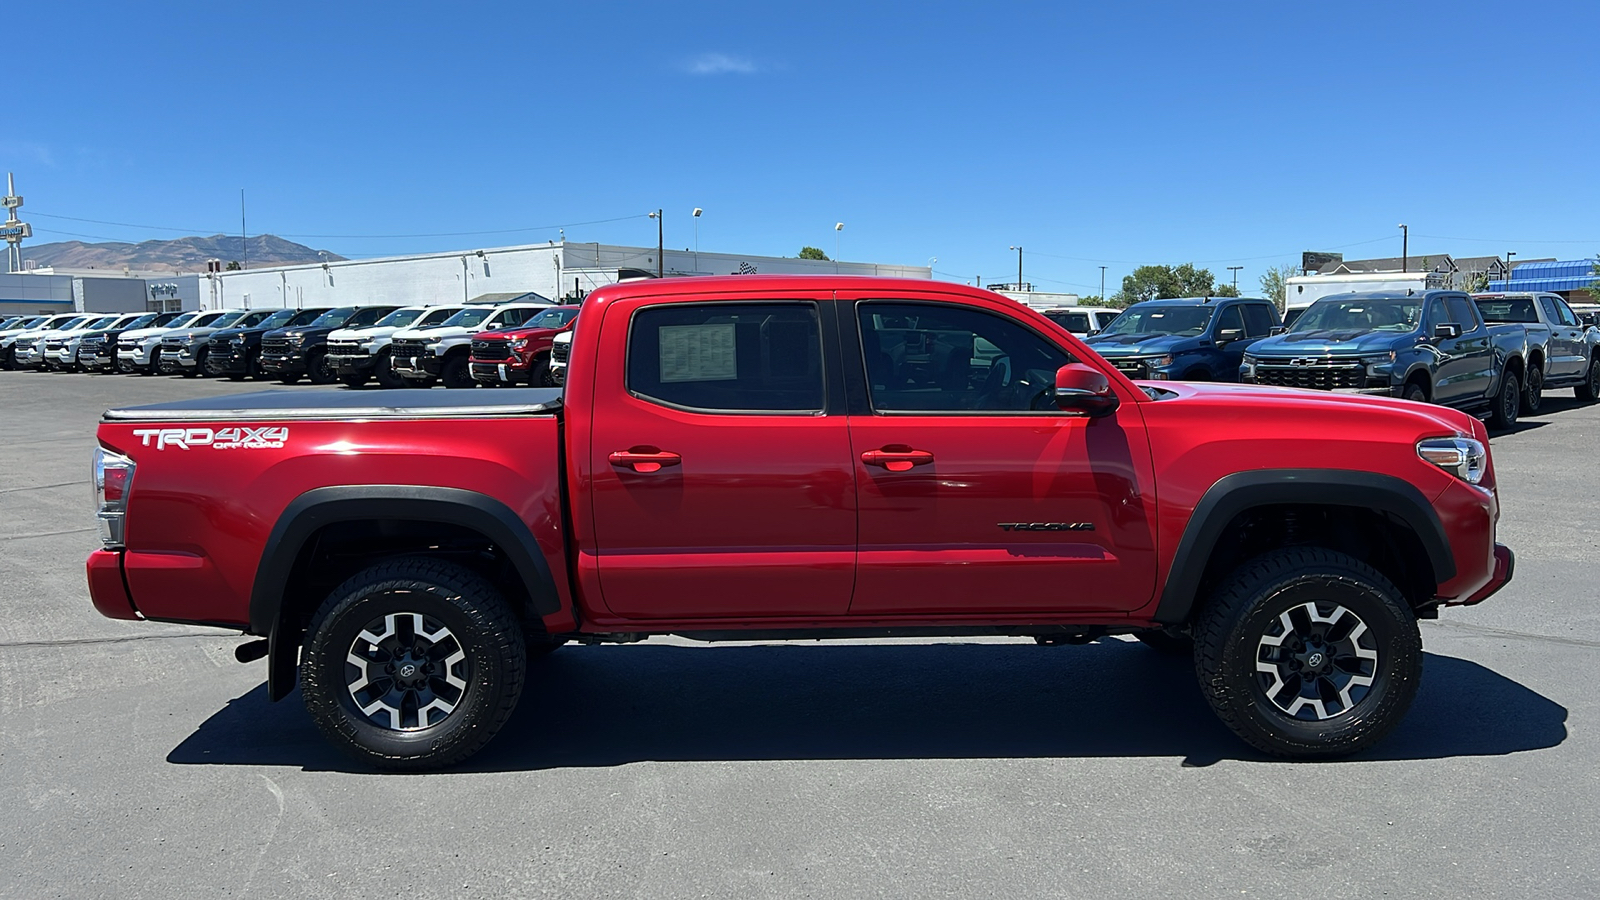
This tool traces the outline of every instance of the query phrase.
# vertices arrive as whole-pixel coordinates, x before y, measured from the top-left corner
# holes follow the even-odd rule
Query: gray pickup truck
[[[1496,331],[1522,331],[1526,336],[1524,384],[1522,413],[1537,413],[1544,389],[1573,387],[1577,398],[1593,401],[1600,393],[1600,330],[1582,323],[1577,315],[1560,296],[1552,293],[1476,293],[1472,297],[1485,322]]]

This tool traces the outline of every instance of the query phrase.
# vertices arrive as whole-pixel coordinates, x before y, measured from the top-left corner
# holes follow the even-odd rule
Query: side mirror
[[[1461,333],[1460,325],[1452,323],[1439,323],[1434,327],[1433,336],[1436,339],[1451,339],[1459,337]]]
[[[1217,337],[1217,343],[1228,343],[1239,340],[1243,337],[1243,331],[1240,329],[1223,329],[1218,332]]]
[[[1101,329],[1091,327],[1086,333],[1086,337],[1091,337],[1096,335],[1100,333]]]
[[[1074,363],[1061,367],[1056,374],[1055,399],[1058,408],[1064,411],[1081,413],[1091,418],[1097,418],[1109,415],[1117,409],[1120,402],[1105,375],[1091,367],[1080,363]]]
[[[1269,330],[1269,336],[1275,336],[1287,333],[1288,329],[1284,326],[1272,326]]]

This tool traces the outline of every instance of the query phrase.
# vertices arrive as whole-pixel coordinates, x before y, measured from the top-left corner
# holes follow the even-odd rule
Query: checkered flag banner
[[[747,262],[741,261],[738,266],[738,274],[745,275],[757,274],[757,267]]]

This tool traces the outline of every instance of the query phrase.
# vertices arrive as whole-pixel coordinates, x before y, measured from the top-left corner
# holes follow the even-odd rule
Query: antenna
[[[8,246],[8,273],[16,273],[23,271],[21,244],[23,239],[31,237],[31,226],[20,221],[17,216],[17,211],[23,204],[23,198],[15,193],[13,174],[8,172],[7,185],[7,195],[0,200],[7,212],[7,217],[4,223],[0,225],[0,236],[4,237]]]

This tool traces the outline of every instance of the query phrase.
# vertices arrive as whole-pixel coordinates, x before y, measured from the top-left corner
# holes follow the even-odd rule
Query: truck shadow
[[[1022,644],[740,646],[707,648],[673,646],[569,647],[534,665],[518,711],[491,745],[455,771],[476,772],[622,765],[644,761],[680,761],[1171,756],[1199,766],[1227,759],[1268,760],[1235,738],[1212,714],[1194,684],[1191,665],[1124,642],[1108,641],[1080,648],[1046,648]],[[1556,746],[1565,740],[1567,711],[1557,703],[1474,662],[1429,653],[1420,695],[1406,719],[1383,743],[1353,760],[1410,760],[1507,754]],[[322,740],[295,694],[279,704],[267,703],[264,685],[232,701],[168,754],[174,764],[293,766],[311,770],[366,771]]]

